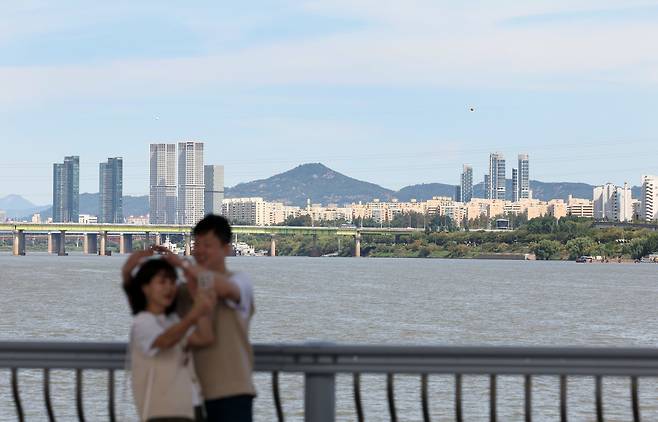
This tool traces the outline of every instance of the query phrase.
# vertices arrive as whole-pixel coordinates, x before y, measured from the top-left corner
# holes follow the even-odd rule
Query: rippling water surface
[[[451,345],[527,345],[658,346],[658,320],[656,316],[658,285],[658,266],[647,264],[577,264],[566,262],[479,261],[473,260],[236,257],[229,260],[230,268],[250,273],[255,282],[257,311],[250,334],[254,343],[325,341],[344,343]],[[34,254],[24,257],[0,256],[0,340],[126,341],[130,322],[128,307],[120,287],[120,268],[125,258],[74,255],[63,257]],[[558,421],[558,380],[552,377],[536,378],[533,389],[535,421]],[[523,386],[521,377],[502,377],[499,382],[500,421],[523,421]],[[594,421],[594,381],[588,377],[570,381],[569,411],[573,421]],[[399,375],[395,380],[399,420],[421,420],[419,378]],[[606,420],[617,421],[631,420],[628,381],[624,379],[606,380],[604,393]],[[466,421],[488,420],[488,379],[480,377],[465,377]],[[21,391],[26,399],[27,421],[46,421],[40,371],[20,371]],[[90,420],[107,420],[105,373],[85,373],[85,410]],[[382,376],[365,376],[363,382],[366,420],[388,420],[385,380]],[[63,420],[75,420],[74,391],[71,372],[56,370],[51,379],[56,413]],[[453,420],[452,378],[438,376],[430,378],[431,411],[435,420]],[[284,375],[281,384],[287,420],[302,420],[303,379],[296,375]],[[340,375],[337,383],[338,421],[355,421],[350,378]],[[275,420],[268,376],[257,374],[259,394],[256,405],[256,421]],[[658,383],[653,380],[640,380],[644,420],[658,420]],[[14,420],[8,371],[0,371],[0,420]],[[130,393],[119,379],[116,393],[130,403]],[[120,413],[124,420],[133,420],[131,406],[122,406]]]

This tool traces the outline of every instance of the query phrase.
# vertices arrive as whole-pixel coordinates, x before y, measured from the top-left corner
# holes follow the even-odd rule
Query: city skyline
[[[415,183],[454,182],[455,169],[495,148],[508,157],[521,150],[533,157],[533,180],[589,182],[638,183],[637,173],[658,174],[658,123],[653,115],[658,106],[657,47],[635,42],[658,37],[658,5],[614,1],[532,2],[509,1],[504,4],[479,4],[476,15],[462,4],[419,0],[411,7],[403,2],[265,3],[256,8],[242,3],[221,9],[203,1],[186,8],[147,1],[98,6],[79,3],[59,7],[29,0],[6,5],[0,18],[0,91],[0,150],[23,148],[31,153],[0,157],[0,197],[18,192],[37,204],[49,203],[50,164],[64,155],[80,155],[80,192],[93,192],[97,183],[96,166],[108,156],[124,156],[124,194],[148,195],[143,175],[149,163],[140,153],[151,143],[182,139],[203,139],[207,145],[222,145],[205,155],[205,161],[225,164],[227,187],[276,174],[301,163],[321,161],[343,173],[395,189]],[[486,166],[473,162],[478,183]],[[553,163],[560,162],[559,175]]]

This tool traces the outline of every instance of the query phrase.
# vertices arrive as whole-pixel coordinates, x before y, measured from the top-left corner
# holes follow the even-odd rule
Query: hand
[[[149,249],[150,250],[142,250],[133,252],[128,258],[124,264],[122,268],[122,275],[124,284],[129,282],[132,277],[132,272],[136,266],[140,264],[143,259],[149,256],[153,256],[154,251]]]
[[[191,262],[186,260],[182,260],[178,255],[170,253],[163,254],[163,258],[173,266],[177,268],[181,268],[187,281],[190,282],[196,283],[201,272],[203,271],[202,268],[197,265],[192,264]]]
[[[212,291],[204,290],[199,289],[195,297],[195,300],[192,308],[190,312],[195,320],[204,316],[209,316],[212,312],[215,306],[217,301],[216,296]]]

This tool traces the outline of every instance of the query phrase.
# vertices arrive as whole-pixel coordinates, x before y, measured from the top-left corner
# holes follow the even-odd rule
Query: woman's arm
[[[215,304],[214,298],[210,295],[201,293],[196,296],[194,304],[189,313],[178,323],[173,325],[156,338],[152,345],[153,348],[162,349],[167,349],[173,346],[179,342],[184,338],[191,327],[197,324],[197,330],[191,334],[190,339],[200,329],[202,330],[200,342],[208,342],[207,334],[210,330],[210,343],[214,338],[210,322],[209,315],[213,309]]]
[[[188,343],[192,346],[197,347],[204,347],[209,345],[213,343],[215,338],[211,317],[207,315],[200,318],[197,322],[197,327],[195,331],[190,335],[188,339]]]
[[[198,315],[194,315],[192,311],[191,311],[178,323],[170,327],[156,338],[151,347],[162,350],[171,348],[172,347],[183,339],[187,333],[190,327],[194,325],[199,317]]]

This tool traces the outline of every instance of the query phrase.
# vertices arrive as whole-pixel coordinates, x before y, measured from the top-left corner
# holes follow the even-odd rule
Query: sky
[[[508,178],[520,152],[530,154],[532,180],[639,184],[642,174],[658,174],[658,10],[658,2],[626,0],[513,1],[371,0],[222,2],[113,1],[109,2],[24,0],[4,3],[0,21],[0,195],[19,194],[39,205],[52,202],[52,164],[71,154],[81,156],[80,192],[98,192],[98,164],[110,157],[124,157],[124,195],[148,195],[149,142],[205,141],[205,164],[224,164],[227,186],[271,176],[303,163],[320,162],[344,174],[394,189],[417,183],[458,183],[462,164],[473,164],[475,181],[482,181],[490,152],[502,152],[508,160]]]

